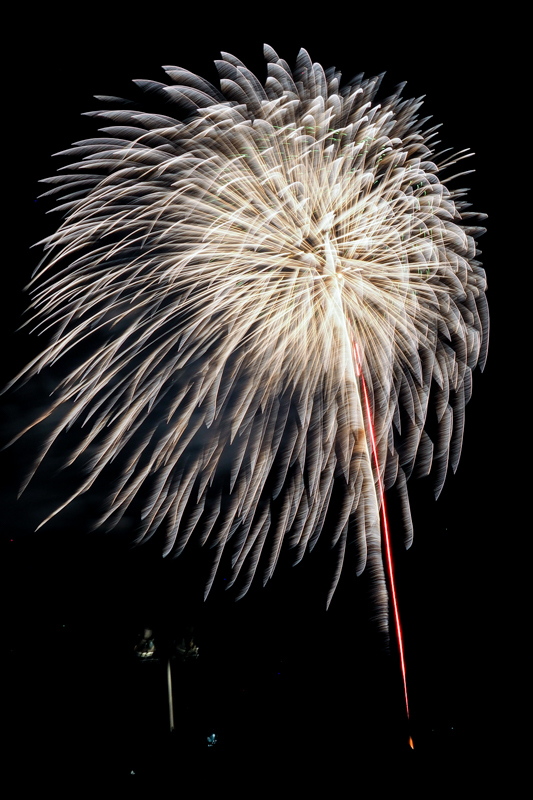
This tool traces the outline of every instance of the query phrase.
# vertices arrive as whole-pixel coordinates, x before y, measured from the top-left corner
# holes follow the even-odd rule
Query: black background
[[[404,11],[304,7],[288,16],[278,7],[218,8],[203,4],[185,12],[177,4],[133,11],[52,11],[19,23],[13,31],[20,58],[11,67],[7,90],[8,147],[4,153],[7,196],[2,384],[6,384],[40,348],[40,341],[17,329],[27,302],[22,289],[40,259],[40,248],[28,249],[57,225],[37,181],[57,169],[50,155],[95,132],[95,122],[79,115],[100,106],[93,94],[132,96],[131,79],[165,80],[160,64],[178,64],[218,84],[214,61],[222,49],[235,55],[265,80],[262,43],[267,42],[292,65],[301,46],[325,67],[335,65],[345,75],[386,73],[380,97],[405,79],[404,96],[428,95],[424,111],[443,124],[441,141],[456,150],[469,147],[477,154],[464,166],[477,172],[465,178],[473,208],[489,215],[480,245],[489,285],[491,341],[485,373],[476,370],[460,466],[435,504],[430,480],[410,484],[415,532],[414,546],[406,553],[396,533],[395,558],[405,643],[412,722],[407,726],[400,672],[394,641],[390,651],[369,622],[364,580],[344,576],[328,613],[318,563],[311,557],[294,569],[282,567],[266,588],[256,587],[238,604],[220,585],[203,604],[202,554],[186,554],[177,562],[162,561],[157,546],[130,551],[121,539],[87,532],[88,522],[102,498],[89,496],[34,534],[60,483],[71,480],[52,463],[17,503],[15,495],[40,439],[31,434],[2,454],[4,659],[9,668],[6,695],[12,770],[20,777],[80,781],[110,773],[125,784],[147,778],[154,786],[171,778],[185,790],[238,783],[259,789],[270,780],[335,788],[359,780],[377,765],[380,779],[395,774],[417,779],[480,781],[501,765],[510,725],[502,722],[502,708],[509,704],[508,665],[515,658],[510,609],[518,606],[513,577],[523,535],[516,475],[520,474],[525,405],[516,395],[525,289],[521,275],[526,248],[514,235],[521,178],[517,146],[522,130],[514,99],[519,51],[509,19],[492,20],[458,10],[452,15],[411,6]],[[152,625],[164,656],[165,639],[192,632],[202,656],[174,673],[177,733],[166,734],[165,662],[140,666],[131,656],[138,632]],[[7,441],[43,402],[48,385],[45,377],[35,387],[3,396],[2,441]],[[206,736],[212,729],[219,735],[216,747],[206,748]]]

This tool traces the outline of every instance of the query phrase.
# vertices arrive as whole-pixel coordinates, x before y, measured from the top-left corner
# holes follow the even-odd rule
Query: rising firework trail
[[[45,257],[31,283],[33,318],[39,331],[53,333],[51,342],[16,380],[25,380],[66,356],[69,367],[46,414],[55,422],[35,469],[60,435],[76,422],[80,441],[67,463],[83,460],[88,474],[70,501],[110,475],[112,460],[121,467],[100,524],[113,527],[126,513],[138,522],[138,543],[164,530],[164,555],[179,555],[191,541],[213,548],[206,596],[222,559],[241,598],[259,570],[265,582],[272,576],[282,550],[292,551],[295,564],[323,538],[336,552],[336,566],[327,604],[331,601],[345,559],[356,573],[371,571],[377,622],[387,632],[390,591],[405,681],[405,670],[384,492],[395,485],[403,511],[406,545],[411,543],[412,529],[406,481],[413,474],[432,474],[438,497],[449,465],[457,468],[473,367],[484,364],[488,337],[485,273],[476,257],[475,239],[482,232],[460,189],[448,190],[448,169],[470,153],[437,152],[437,129],[418,117],[422,99],[401,99],[402,85],[379,104],[374,101],[382,78],[357,77],[341,87],[341,73],[312,62],[302,49],[293,70],[266,45],[268,77],[264,85],[236,58],[224,52],[217,63],[221,90],[183,68],[164,67],[170,84],[136,81],[152,114],[116,98],[99,98],[109,109],[91,115],[104,122],[100,136],[73,144],[70,169],[48,180],[65,220],[44,242]],[[430,413],[435,419],[430,438],[425,424]]]

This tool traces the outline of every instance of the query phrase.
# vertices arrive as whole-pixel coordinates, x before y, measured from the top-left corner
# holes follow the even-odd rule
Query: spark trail
[[[385,547],[387,571],[389,580],[399,654],[403,683],[407,718],[409,719],[409,704],[407,686],[407,679],[405,663],[403,635],[401,624],[397,597],[395,576],[393,564],[389,526],[386,508],[385,497],[379,464],[369,399],[365,381],[362,372],[358,345],[353,341],[353,349],[356,374],[360,377],[365,403],[366,418],[368,425],[368,432],[372,447],[373,458],[378,481],[380,506]],[[413,747],[412,738],[410,738],[411,747]]]

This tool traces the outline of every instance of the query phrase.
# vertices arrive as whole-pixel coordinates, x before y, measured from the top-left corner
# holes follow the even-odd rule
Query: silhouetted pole
[[[170,656],[167,661],[167,679],[168,693],[169,713],[170,731],[172,732],[174,729],[173,701],[172,687],[171,666]]]

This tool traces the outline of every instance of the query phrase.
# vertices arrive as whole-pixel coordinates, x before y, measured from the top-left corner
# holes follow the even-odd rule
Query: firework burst
[[[403,507],[407,544],[412,536],[406,481],[413,471],[433,474],[438,495],[449,465],[457,467],[473,367],[484,364],[488,326],[484,272],[476,258],[475,239],[484,229],[473,225],[461,190],[449,191],[441,172],[467,154],[435,155],[436,129],[417,117],[422,99],[401,100],[402,86],[380,104],[373,102],[381,79],[357,77],[341,88],[340,73],[313,63],[303,49],[293,70],[267,46],[268,77],[264,86],[239,60],[224,52],[217,63],[221,90],[180,67],[164,67],[172,85],[137,81],[148,98],[164,102],[166,114],[141,112],[110,97],[115,109],[92,114],[106,124],[99,137],[76,143],[68,152],[75,160],[67,172],[48,180],[51,194],[60,194],[64,222],[44,243],[46,256],[31,284],[33,313],[40,331],[53,331],[53,341],[17,379],[26,379],[73,351],[77,364],[58,386],[48,413],[59,419],[35,468],[60,434],[77,421],[85,431],[68,463],[84,457],[89,469],[75,496],[87,491],[116,457],[122,470],[100,524],[113,526],[143,497],[138,542],[165,528],[165,554],[180,554],[191,540],[214,548],[208,593],[224,551],[228,548],[239,597],[247,591],[259,565],[265,581],[272,575],[282,548],[292,548],[295,563],[324,536],[337,551],[337,567],[328,600],[335,589],[347,549],[354,553],[358,574],[366,567],[372,573],[378,619],[386,629],[388,602],[379,520],[384,490],[396,484]],[[439,422],[432,442],[424,428],[430,407]]]

